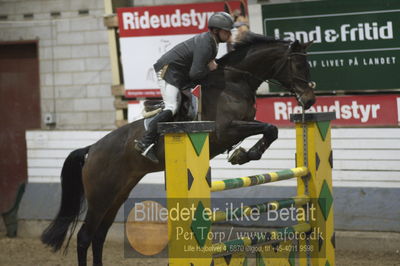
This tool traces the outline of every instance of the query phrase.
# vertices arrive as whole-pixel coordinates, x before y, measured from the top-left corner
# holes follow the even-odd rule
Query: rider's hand
[[[213,71],[217,69],[218,65],[215,61],[216,60],[213,60],[208,63],[208,67],[210,71]]]

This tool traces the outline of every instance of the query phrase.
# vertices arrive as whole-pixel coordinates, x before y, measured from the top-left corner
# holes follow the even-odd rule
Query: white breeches
[[[162,97],[165,104],[165,106],[164,110],[171,110],[174,116],[177,112],[181,102],[181,94],[178,88],[168,83],[164,80],[160,78],[158,78],[158,84],[160,88]]]

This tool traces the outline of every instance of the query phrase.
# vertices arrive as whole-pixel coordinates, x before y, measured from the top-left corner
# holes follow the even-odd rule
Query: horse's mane
[[[284,40],[275,38],[270,36],[266,36],[249,31],[241,33],[238,39],[234,44],[234,50],[226,54],[218,60],[218,64],[227,64],[230,60],[236,61],[240,61],[243,55],[244,56],[247,49],[254,45],[259,44],[272,44],[270,45],[279,44],[287,44],[290,42]]]
[[[285,43],[289,42],[281,39],[277,39],[271,36],[266,36],[249,31],[248,31],[241,33],[234,45],[234,49],[236,50],[245,48],[254,44],[264,43],[265,44]]]

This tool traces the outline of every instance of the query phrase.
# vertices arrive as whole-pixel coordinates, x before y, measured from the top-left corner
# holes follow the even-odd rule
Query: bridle
[[[303,82],[312,88],[315,88],[315,83],[311,81],[308,81],[303,78],[296,75],[292,73],[292,56],[307,56],[307,53],[298,52],[287,52],[287,56],[282,60],[280,65],[274,73],[271,78],[272,79],[276,78],[283,70],[285,66],[289,64],[289,76],[291,80],[290,85],[290,89],[280,83],[275,81],[271,80],[264,79],[256,75],[255,75],[248,71],[239,69],[231,66],[224,66],[225,69],[246,75],[253,79],[257,80],[261,82],[265,82],[276,85],[294,94],[298,99],[303,95],[298,95],[294,88],[294,84],[295,84],[294,80],[298,80]],[[292,43],[288,47],[288,51],[290,51]]]
[[[289,90],[289,91],[293,91],[293,84],[294,84],[293,80],[298,80],[306,83],[307,84],[310,82],[306,80],[301,77],[298,76],[293,74],[292,71],[292,57],[295,56],[302,56],[306,57],[307,55],[306,53],[296,52],[290,52],[287,56],[286,58],[275,72],[272,77],[273,78],[277,77],[287,64],[288,66],[289,64],[289,76],[290,76],[292,81],[291,84],[291,88],[285,88]]]

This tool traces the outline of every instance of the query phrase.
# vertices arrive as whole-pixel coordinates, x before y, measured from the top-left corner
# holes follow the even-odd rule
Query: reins
[[[261,78],[255,75],[248,71],[242,70],[239,69],[231,66],[224,66],[224,69],[235,72],[246,75],[252,78],[261,82],[267,82],[267,83],[276,85],[281,87],[291,92],[293,91],[288,89],[278,82],[277,82],[270,80]]]
[[[290,88],[285,87],[285,86],[278,82],[276,82],[272,80],[260,78],[259,76],[255,75],[248,71],[239,69],[232,66],[224,66],[224,69],[231,71],[232,71],[246,75],[261,82],[267,82],[267,83],[276,85],[292,93],[296,94],[293,87],[293,82],[291,82],[292,87]],[[291,57],[294,56],[307,56],[307,54],[306,53],[296,52],[290,52],[286,57],[282,63],[274,73],[271,78],[275,78],[284,68],[287,64],[291,62]],[[296,79],[306,83],[310,83],[309,82],[302,78],[296,75],[292,75],[292,69],[290,66],[289,70],[289,74],[292,80],[292,81]],[[289,45],[288,49],[290,49],[291,45]]]

